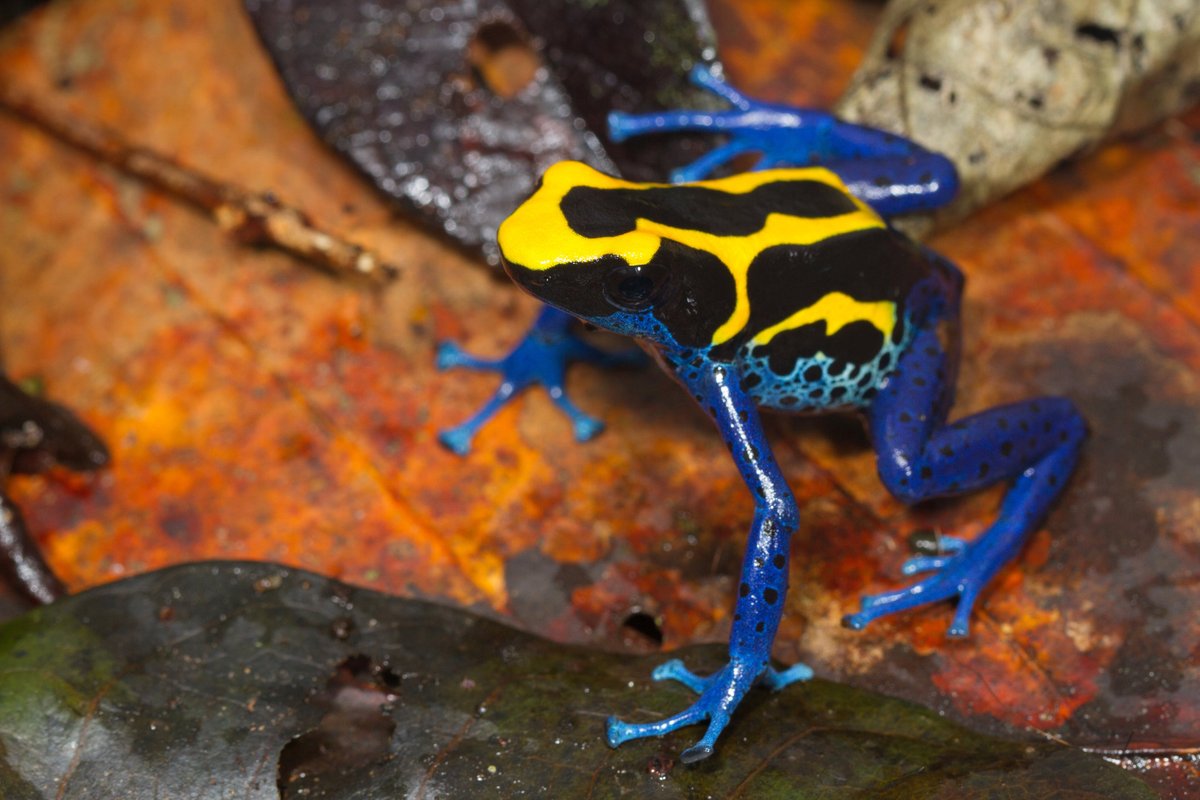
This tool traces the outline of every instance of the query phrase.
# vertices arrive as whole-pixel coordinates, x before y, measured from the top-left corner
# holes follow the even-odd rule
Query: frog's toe
[[[674,184],[690,183],[700,181],[710,176],[710,169],[705,164],[699,163],[695,163],[674,169],[669,174],[669,181]]]
[[[515,396],[519,388],[506,379],[493,395],[471,418],[456,426],[441,431],[438,435],[439,442],[453,452],[461,456],[469,453],[474,436],[495,414]]]
[[[861,610],[857,613],[845,616],[842,621],[844,626],[856,630],[861,630],[868,624],[878,618],[910,609],[922,605],[946,599],[957,593],[952,585],[943,579],[941,574],[936,574],[908,587],[895,591],[872,595],[863,596],[860,601]]]
[[[970,543],[965,540],[952,536],[934,534],[932,539],[910,540],[910,544],[921,554],[908,558],[901,567],[902,574],[909,576],[921,573],[941,570],[951,563]]]
[[[728,716],[719,717],[714,714],[704,735],[697,743],[683,751],[680,755],[680,760],[685,764],[692,764],[708,758],[714,751],[717,738],[727,725],[729,720]]]
[[[946,554],[953,554],[961,551],[968,546],[969,542],[957,536],[947,535],[943,534],[937,538],[937,543],[941,551]]]
[[[652,723],[627,723],[614,716],[609,717],[606,724],[606,739],[609,746],[614,748],[625,742],[641,738],[660,737],[681,728],[703,721],[707,715],[698,701],[685,710],[665,719]]]
[[[580,442],[589,441],[601,433],[604,429],[604,424],[601,420],[585,415],[574,419],[572,423],[575,439]]]
[[[682,684],[698,694],[702,693],[707,688],[712,676],[707,677],[699,676],[686,668],[681,660],[673,659],[657,666],[652,673],[652,678],[657,681],[671,680]]]
[[[569,398],[562,384],[548,386],[548,393],[551,399],[563,412],[570,419],[576,440],[582,442],[590,440],[600,433],[604,428],[603,422],[587,414],[577,407]]]
[[[470,451],[475,430],[468,429],[467,425],[461,425],[438,432],[438,440],[445,447],[456,454],[462,456],[467,455]]]
[[[500,368],[500,361],[492,359],[481,359],[468,353],[455,343],[450,341],[444,341],[439,343],[436,355],[435,362],[437,369],[444,370],[455,368],[464,368],[480,370],[494,370]]]
[[[948,636],[954,638],[966,638],[969,634],[969,625],[970,617],[982,586],[974,581],[962,588],[953,620],[947,631]]]
[[[923,529],[911,532],[908,537],[908,550],[915,555],[937,556],[946,555],[951,555],[960,551],[968,545],[968,541],[958,537],[944,534],[932,529]]]
[[[713,752],[716,741],[729,722],[729,714],[720,710],[710,711],[707,704],[700,700],[687,709],[666,719],[654,723],[636,724],[626,723],[614,717],[608,717],[606,729],[606,739],[609,746],[614,748],[627,741],[640,738],[661,737],[680,728],[695,724],[709,718],[709,725],[704,735],[698,742],[681,753],[680,760],[687,764],[694,763],[710,756]]]
[[[813,670],[805,664],[798,663],[785,670],[778,671],[768,666],[758,681],[764,686],[772,691],[778,691],[793,683],[807,681],[813,677]]]
[[[691,163],[671,171],[670,176],[672,183],[686,183],[700,180],[711,175],[713,171],[740,155],[754,149],[751,144],[735,136],[733,140],[711,150]]]
[[[618,111],[610,111],[607,116],[608,135],[611,140],[618,143],[644,132],[647,125],[638,123],[639,118],[643,118],[648,115],[636,115]]]
[[[457,361],[464,353],[457,344],[447,341],[443,341],[438,344],[435,360],[436,369],[445,370],[452,368],[457,365]]]
[[[909,558],[905,561],[901,568],[902,575],[910,576],[925,572],[935,571],[941,569],[947,564],[951,557],[949,556],[917,556]]]
[[[708,689],[713,680],[723,673],[718,672],[711,676],[700,676],[685,667],[680,659],[673,659],[658,666],[652,673],[652,678],[657,681],[671,680],[682,684],[698,694],[701,694]],[[813,676],[812,670],[806,665],[798,663],[785,670],[780,671],[768,666],[759,677],[758,683],[772,691],[777,691],[793,683],[808,680]]]

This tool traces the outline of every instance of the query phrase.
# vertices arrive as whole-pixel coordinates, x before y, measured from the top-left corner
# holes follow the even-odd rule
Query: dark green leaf
[[[690,701],[683,689],[646,680],[656,657],[637,658],[561,646],[457,610],[357,589],[313,575],[266,564],[209,563],[174,568],[105,586],[40,609],[0,628],[0,795],[9,798],[300,798],[619,797],[873,798],[994,797],[1152,798],[1140,781],[1095,757],[1044,742],[1011,742],[970,733],[917,706],[819,680],[772,695],[758,691],[742,705],[713,758],[691,769],[677,765],[677,754],[697,736],[699,728],[610,750],[602,741],[603,717],[614,712],[636,719],[652,719]],[[700,668],[718,666],[721,649],[701,646],[678,654]]]

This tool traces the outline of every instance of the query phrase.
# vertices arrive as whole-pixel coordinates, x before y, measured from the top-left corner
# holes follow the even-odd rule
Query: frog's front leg
[[[754,402],[738,387],[738,377],[731,367],[706,361],[699,368],[680,362],[677,373],[717,424],[754,499],[756,507],[741,573],[729,647],[730,660],[725,667],[709,677],[699,677],[685,669],[679,661],[667,662],[654,671],[654,679],[676,679],[701,695],[688,709],[656,723],[630,724],[611,717],[607,725],[607,741],[613,747],[631,739],[660,735],[708,719],[709,725],[701,740],[680,755],[687,764],[707,757],[746,692],[757,682],[773,690],[812,676],[811,670],[801,663],[781,672],[769,666],[770,653],[782,613],[788,585],[789,543],[798,525],[797,506],[766,441]]]
[[[729,140],[670,176],[677,183],[703,179],[721,166],[746,153],[761,154],[753,169],[822,165],[839,175],[850,191],[885,217],[940,207],[952,199],[958,188],[957,172],[951,160],[904,137],[883,130],[847,122],[823,110],[764,103],[742,95],[700,64],[689,75],[694,83],[727,101],[732,108],[720,111],[675,110],[640,114],[610,113],[608,119],[611,139],[618,141],[652,133],[695,131],[728,135]]]
[[[919,332],[871,406],[868,416],[883,482],[894,495],[907,502],[971,491],[1001,481],[1013,481],[994,523],[973,541],[950,540],[941,555],[913,557],[905,566],[905,573],[932,572],[929,576],[905,588],[863,598],[861,612],[845,617],[845,625],[858,629],[880,616],[957,596],[958,606],[948,633],[952,636],[966,636],[973,604],[998,570],[1018,553],[1020,546],[1061,492],[1074,467],[1086,431],[1084,421],[1069,399],[1045,397],[998,407],[946,424],[954,366],[932,325]]]
[[[523,389],[539,384],[545,387],[552,400],[571,420],[576,440],[585,441],[597,435],[603,428],[603,423],[580,410],[567,396],[564,383],[566,368],[572,361],[587,361],[611,365],[637,363],[641,361],[641,353],[607,353],[581,340],[571,329],[575,318],[549,306],[545,306],[521,342],[507,355],[498,359],[481,359],[466,353],[453,343],[444,342],[439,345],[436,363],[439,369],[461,368],[499,372],[502,377],[501,385],[490,399],[469,420],[439,433],[439,442],[460,456],[466,454],[476,433],[497,412]]]

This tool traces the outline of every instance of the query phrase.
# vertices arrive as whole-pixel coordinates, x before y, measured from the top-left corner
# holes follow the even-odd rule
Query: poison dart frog
[[[972,542],[944,537],[941,551],[908,560],[904,573],[932,573],[907,588],[863,598],[860,612],[845,617],[847,626],[859,629],[880,616],[948,598],[959,600],[948,634],[966,636],[972,607],[991,578],[1015,553],[1067,482],[1085,435],[1084,421],[1068,399],[1048,397],[1005,405],[948,423],[956,371],[962,274],[949,261],[894,230],[833,171],[820,167],[770,169],[682,185],[629,183],[574,161],[551,166],[534,192],[500,227],[498,237],[506,269],[517,284],[539,299],[592,325],[636,338],[659,364],[681,383],[715,423],[756,503],[733,616],[728,665],[709,677],[693,674],[677,660],[659,666],[653,677],[680,681],[700,695],[693,705],[663,721],[635,725],[610,717],[606,726],[610,746],[708,720],[706,733],[680,756],[685,763],[706,758],[745,693],[756,683],[775,690],[812,676],[805,664],[778,671],[769,661],[788,586],[789,543],[799,524],[797,505],[763,433],[758,409],[797,412],[856,411],[865,421],[876,451],[880,478],[889,491],[905,503],[967,492],[998,482],[1012,481],[995,523]]]
[[[674,181],[697,180],[736,157],[753,152],[759,153],[756,169],[821,163],[838,174],[852,193],[886,216],[930,209],[947,202],[957,189],[957,176],[951,161],[893,133],[843,121],[823,110],[766,103],[746,97],[723,81],[706,66],[697,64],[689,74],[692,82],[731,104],[727,111],[675,111],[641,114],[609,114],[610,138],[616,142],[648,134],[687,130],[724,134],[729,140],[671,175]],[[584,442],[601,432],[604,423],[582,411],[569,399],[564,382],[567,365],[578,360],[611,366],[638,363],[634,353],[605,353],[574,335],[571,317],[552,307],[542,309],[528,333],[511,352],[497,359],[475,357],[451,342],[441,342],[437,356],[438,369],[462,368],[499,373],[503,379],[493,396],[469,419],[439,433],[439,440],[452,451],[465,456],[478,432],[500,409],[528,387],[542,385],[571,422],[576,439]]]

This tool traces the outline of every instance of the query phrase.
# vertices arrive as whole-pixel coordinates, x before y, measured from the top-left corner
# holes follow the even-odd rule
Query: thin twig
[[[301,211],[285,205],[270,193],[252,193],[209,177],[151,150],[129,144],[115,131],[97,124],[92,124],[43,105],[31,97],[0,82],[0,109],[35,125],[55,138],[91,154],[122,171],[166,191],[211,215],[217,225],[242,244],[275,246],[332,273],[364,276],[383,285],[398,275],[398,269],[364,248],[318,229]]]

